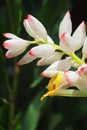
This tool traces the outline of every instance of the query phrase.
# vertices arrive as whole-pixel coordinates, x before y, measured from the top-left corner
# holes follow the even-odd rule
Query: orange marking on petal
[[[54,83],[52,87],[54,91],[55,88],[56,90],[56,85]]]

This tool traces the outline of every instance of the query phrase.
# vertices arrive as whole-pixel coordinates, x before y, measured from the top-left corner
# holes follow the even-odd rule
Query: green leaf
[[[21,25],[22,13],[22,7],[21,0],[5,0],[6,2],[7,7],[8,11],[7,9],[8,13],[10,26],[11,31],[14,33],[19,34]]]
[[[52,0],[47,0],[43,6],[42,5],[42,9],[39,15],[39,17],[43,23],[44,23],[47,28],[51,26],[52,27],[54,26],[52,25],[57,19],[58,18],[60,17],[60,14],[62,14],[64,10],[68,8],[69,4],[69,1],[67,0],[54,0],[56,1]]]
[[[3,52],[1,48],[0,49],[0,97],[7,97],[8,95],[9,82],[7,68],[5,58]]]
[[[33,88],[37,86],[38,86],[38,84],[44,79],[41,77],[39,77],[35,79],[30,85],[31,88]]]
[[[41,109],[45,103],[45,101],[41,102],[40,99],[40,98],[42,94],[40,93],[42,93],[41,91],[31,103],[28,108],[25,114],[22,124],[22,129],[20,130],[36,130],[36,126],[37,127],[41,112]]]

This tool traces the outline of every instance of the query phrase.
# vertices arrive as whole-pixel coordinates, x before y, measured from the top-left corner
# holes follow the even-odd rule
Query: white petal
[[[34,33],[36,37],[36,38],[40,39],[47,40],[47,33],[45,28],[41,22],[38,21],[40,20],[38,20],[34,17],[32,15],[28,15],[27,19],[29,24],[32,31],[33,33],[34,31]]]
[[[81,76],[75,72],[71,71],[68,71],[66,74],[66,79],[67,77],[71,85],[72,86],[76,86],[78,89],[83,90],[87,90],[87,78]]]
[[[19,60],[20,61],[16,64],[21,65],[23,65],[31,62],[37,58],[30,55],[27,53]]]
[[[76,50],[80,49],[83,44],[83,42],[86,36],[85,23],[83,21],[78,27],[73,34],[72,38],[74,39],[75,43],[74,42],[76,49],[74,50]]]
[[[68,52],[73,52],[75,48],[75,45],[73,43],[75,42],[72,38],[70,34],[65,32],[65,33],[62,34],[60,40],[60,45],[63,51]]]
[[[52,45],[48,44],[42,44],[44,45],[40,45],[32,48],[29,52],[30,55],[35,56],[40,58],[49,56],[53,54],[55,50],[55,49]]]
[[[54,54],[48,57],[44,57],[37,62],[37,66],[40,66],[52,64],[54,62],[60,59],[61,59],[61,58],[63,54],[60,52],[55,52]]]
[[[80,41],[74,37],[70,37],[72,36],[70,34],[65,32],[65,33],[61,35],[60,41],[60,45],[63,51],[67,52],[71,53],[69,52],[74,52],[79,49],[80,49],[80,48],[82,45],[84,38],[84,36],[81,40],[80,38]]]
[[[82,48],[83,58],[86,59],[87,57],[87,36],[84,41],[83,50]]]
[[[51,43],[55,43],[54,42],[50,36],[48,34],[47,37],[47,41]]]
[[[46,77],[51,78],[57,74],[62,72],[54,70],[53,70],[47,70],[43,72],[39,75],[42,76]]]
[[[80,76],[87,75],[87,64],[85,64],[81,65],[78,69],[77,72]]]
[[[61,37],[61,35],[65,32],[69,33],[70,35],[72,31],[72,24],[71,20],[70,13],[68,10],[64,17],[61,23],[60,22],[59,31],[59,37]]]
[[[18,38],[12,38],[14,39],[7,40],[3,43],[3,47],[7,49],[9,49],[6,54],[6,57],[11,58],[16,56],[19,55],[24,52],[26,48],[30,45],[30,41],[27,41],[17,37]]]
[[[13,39],[19,38],[17,36],[11,33],[3,33],[3,35],[7,38],[12,38],[10,39],[14,38]]]
[[[26,31],[31,37],[36,38],[36,35],[31,28],[27,19],[24,19],[23,24],[26,30]]]
[[[7,51],[5,56],[8,58],[12,58],[15,57],[19,55],[25,51],[25,48],[19,49],[13,48],[15,49],[11,49],[10,51],[10,49]]]
[[[62,60],[54,62],[54,63],[49,66],[46,70],[42,72],[43,76],[46,76],[47,78],[47,75],[51,76],[47,73],[49,72],[50,73],[51,71],[51,74],[53,70],[53,74],[55,74],[58,72],[56,71],[66,71],[70,69],[71,65],[71,58],[67,58],[67,59]],[[54,73],[54,72],[55,72],[55,73]]]
[[[28,41],[16,38],[17,39],[13,39],[7,40],[3,43],[3,47],[7,49],[15,49],[13,48],[18,49],[19,49],[19,50],[23,48],[25,48],[30,45],[30,41]]]

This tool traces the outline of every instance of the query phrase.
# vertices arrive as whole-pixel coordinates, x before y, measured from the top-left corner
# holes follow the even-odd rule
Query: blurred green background
[[[58,30],[59,24],[68,9],[69,11],[70,9],[73,26],[73,32],[79,24],[80,24],[84,19],[86,23],[87,17],[87,1],[85,0],[30,0],[0,0],[0,33],[1,31],[0,41],[1,45],[0,46],[0,130],[87,130],[87,98],[81,98],[59,97],[49,97],[43,101],[41,103],[40,98],[46,90],[45,87],[48,82],[48,79],[44,78],[42,78],[38,75],[48,66],[42,67],[37,67],[36,64],[36,60],[32,63],[23,66],[19,66],[19,67],[15,65],[18,60],[20,57],[12,59],[6,59],[4,55],[6,51],[2,46],[2,42],[3,43],[5,39],[2,34],[2,33],[6,32],[10,32],[15,34],[25,39],[29,39],[30,38],[24,29],[23,24],[22,24],[24,17],[25,19],[28,13],[30,13],[31,14],[40,20],[46,28],[48,33],[53,39],[57,44],[58,42]]]

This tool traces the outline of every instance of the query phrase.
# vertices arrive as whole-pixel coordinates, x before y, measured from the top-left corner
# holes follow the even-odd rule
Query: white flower
[[[83,44],[86,34],[85,25],[84,21],[80,24],[71,37],[72,28],[72,24],[71,21],[70,14],[68,11],[60,24],[59,30],[60,44],[61,47],[63,51],[70,53],[70,52],[74,52],[79,49],[80,49]]]
[[[13,34],[9,33],[4,33],[3,35],[8,38],[9,38],[11,39],[7,40],[3,43],[3,47],[9,50],[6,52],[6,57],[8,58],[12,58],[19,55],[24,52],[29,45],[30,45],[30,41],[25,40],[20,38]]]

